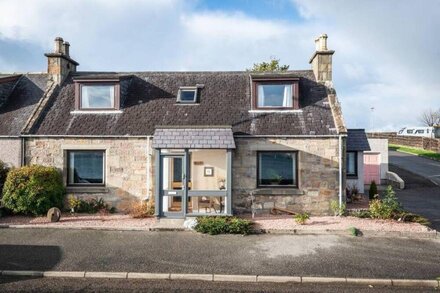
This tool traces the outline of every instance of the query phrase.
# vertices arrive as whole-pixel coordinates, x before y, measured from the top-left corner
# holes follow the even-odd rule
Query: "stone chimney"
[[[53,81],[57,84],[61,84],[70,72],[76,72],[76,67],[80,64],[70,58],[69,51],[70,44],[64,41],[61,37],[57,37],[54,41],[54,51],[51,53],[46,53],[45,55],[48,59],[48,73]]]
[[[327,44],[327,40],[328,36],[325,34],[323,34],[316,39],[315,40],[315,47],[316,45],[315,51],[309,62],[312,66],[315,77],[318,82],[328,83],[332,83],[332,55],[336,52],[332,50],[328,50]]]

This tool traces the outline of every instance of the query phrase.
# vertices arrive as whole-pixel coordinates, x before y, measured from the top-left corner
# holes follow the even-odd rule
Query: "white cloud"
[[[1,0],[0,5],[0,55],[6,50],[12,51],[10,43],[17,45],[16,57],[0,57],[0,71],[11,69],[25,71],[45,70],[43,52],[51,50],[53,37],[62,36],[71,43],[71,54],[81,65],[80,70],[138,71],[145,70],[242,70],[274,55],[293,69],[309,69],[308,60],[314,49],[313,38],[321,33],[329,34],[329,47],[336,50],[334,57],[334,81],[349,127],[367,127],[396,129],[402,126],[416,123],[418,113],[429,106],[439,108],[440,85],[437,80],[440,66],[440,35],[434,31],[440,26],[440,1],[424,1],[423,6],[413,1],[327,1],[323,0],[291,1],[304,19],[290,22],[279,20],[259,19],[238,11],[234,12],[200,10],[196,8],[198,0],[187,1],[179,0],[122,1],[102,0],[90,1],[82,0],[70,1],[48,0]],[[32,44],[31,48],[41,52],[30,54],[23,49],[23,44]],[[28,62],[35,56],[41,56],[40,61]],[[8,49],[2,49],[3,44],[8,44]]]

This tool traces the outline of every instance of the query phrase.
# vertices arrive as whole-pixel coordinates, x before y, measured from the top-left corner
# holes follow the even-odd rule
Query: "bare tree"
[[[435,125],[436,125],[440,124],[440,109],[436,110],[430,109],[426,109],[428,110],[423,111],[419,117],[419,121],[424,125],[431,127]]]

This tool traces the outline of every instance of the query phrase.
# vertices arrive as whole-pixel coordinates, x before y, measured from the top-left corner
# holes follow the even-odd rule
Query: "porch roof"
[[[348,129],[347,132],[347,151],[370,151],[370,147],[367,136],[364,129]]]
[[[212,127],[206,127],[202,128],[192,127],[156,128],[153,138],[153,148],[170,149],[236,149],[232,129],[229,127],[222,127],[214,126]]]

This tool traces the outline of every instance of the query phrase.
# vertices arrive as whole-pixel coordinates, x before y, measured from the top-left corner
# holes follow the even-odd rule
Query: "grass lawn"
[[[389,144],[389,149],[392,150],[408,153],[436,160],[440,160],[440,153],[437,153],[432,151],[416,148],[406,146],[391,144]]]

